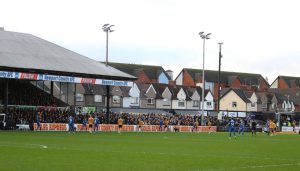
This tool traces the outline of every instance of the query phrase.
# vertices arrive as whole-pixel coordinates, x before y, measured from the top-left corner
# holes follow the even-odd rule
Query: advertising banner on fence
[[[91,78],[74,77],[68,76],[54,75],[42,74],[34,73],[14,72],[4,71],[0,71],[0,78],[19,79],[37,80],[42,81],[49,81],[60,82],[79,83],[94,84],[103,85],[122,86],[127,86],[131,87],[133,86],[133,82],[123,81],[111,80],[107,80]]]
[[[44,131],[68,131],[68,124],[60,123],[41,123],[41,130]],[[97,127],[99,131],[118,131],[118,125],[114,124],[101,124]],[[159,132],[159,125],[142,125],[140,131],[145,132]],[[193,131],[200,132],[216,132],[216,126],[210,126],[212,127],[206,126],[199,126],[197,130]],[[122,130],[122,131],[127,132],[134,132],[139,131],[138,126],[136,125],[123,125]],[[192,132],[192,126],[176,126],[179,130],[179,132]],[[82,130],[82,124],[75,124],[76,131],[86,131],[86,129]],[[174,132],[174,126],[169,126],[168,131]],[[34,130],[37,130],[37,125],[35,122],[34,126]]]

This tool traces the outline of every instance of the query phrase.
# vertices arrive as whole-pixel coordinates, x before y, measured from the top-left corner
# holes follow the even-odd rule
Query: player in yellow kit
[[[117,122],[118,122],[118,133],[121,133],[123,124],[123,120],[120,116]]]
[[[88,118],[89,132],[92,133],[93,123],[94,125],[94,120],[92,116],[90,114],[89,120]]]

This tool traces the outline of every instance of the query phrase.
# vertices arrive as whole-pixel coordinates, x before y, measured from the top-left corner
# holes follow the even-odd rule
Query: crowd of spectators
[[[95,116],[99,118],[101,124],[106,123],[107,119],[106,117],[106,113],[101,112],[97,113],[83,114],[75,114],[69,110],[54,108],[49,109],[42,109],[38,110],[24,109],[10,109],[7,117],[7,121],[16,124],[27,124],[36,122],[36,116],[39,115],[42,123],[67,123],[70,115],[74,116],[75,120],[75,123],[81,123],[85,117],[87,119],[89,115]],[[144,123],[146,125],[159,125],[160,120],[167,118],[170,125],[178,125],[193,126],[196,120],[201,124],[201,116],[197,115],[181,114],[171,114],[167,113],[163,114],[151,113],[145,113],[141,114],[133,113],[119,113],[115,112],[109,114],[109,124],[116,124],[119,117],[120,117],[124,120],[124,124],[133,125],[137,125],[140,118]],[[204,117],[204,121],[205,125],[210,121],[213,125],[217,125],[219,123],[216,117]]]

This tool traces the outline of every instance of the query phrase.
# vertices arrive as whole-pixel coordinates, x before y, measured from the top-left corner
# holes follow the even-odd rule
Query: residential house
[[[286,89],[269,89],[269,92],[273,93],[272,102],[271,106],[270,111],[277,112],[297,112],[299,111],[300,97],[300,90]]]
[[[121,86],[121,89],[123,93],[123,107],[126,108],[139,108],[140,106],[140,96],[141,96],[140,94],[141,92],[137,84],[135,83],[134,82],[133,87],[124,87],[122,88]]]
[[[220,110],[227,111],[236,111],[247,112],[249,104],[250,106],[251,104],[251,102],[247,97],[244,91],[240,89],[236,89],[230,88],[225,91],[221,93],[223,93],[220,99]]]
[[[193,88],[188,88],[187,91],[188,95],[190,96],[191,100],[187,101],[187,109],[200,110],[202,106],[200,106],[201,99],[202,89],[200,87],[197,87]]]
[[[105,86],[101,85],[87,84],[76,84],[76,92],[75,105],[78,106],[85,106],[100,107],[100,108],[105,106],[105,99],[106,95]]]
[[[110,97],[111,95],[110,102],[110,107],[116,107],[118,108],[123,106],[123,93],[120,86],[110,86]]]
[[[215,109],[214,106],[215,106],[214,102],[214,98],[212,92],[209,90],[205,90],[205,99],[204,104],[205,102],[204,106],[204,110],[210,110],[210,111]]]
[[[136,83],[145,83],[149,84],[154,83],[168,84],[172,79],[173,72],[171,70],[165,71],[163,67],[159,66],[147,65],[131,64],[121,63],[116,63],[110,62],[107,64],[117,69],[134,76],[137,77]]]
[[[240,88],[246,90],[253,90],[266,91],[269,87],[269,85],[267,81],[259,74],[246,73],[232,72],[222,71],[220,77],[220,87],[223,88]],[[201,86],[202,88],[202,70],[196,69],[192,69],[184,68],[179,74],[176,78],[175,81],[176,85],[191,86]],[[205,89],[210,89],[214,95],[214,99],[217,99],[218,95],[218,71],[210,70],[205,70]]]
[[[172,109],[172,94],[170,88],[171,87],[165,84],[152,84],[153,88],[157,91],[155,92],[158,93],[157,97],[160,97],[156,99],[156,108],[159,109]]]
[[[140,108],[152,109],[156,109],[156,105],[157,93],[155,89],[152,84],[136,84],[139,86],[141,93],[141,100],[140,104],[141,102]],[[159,98],[161,98],[160,96]]]
[[[295,90],[300,89],[300,77],[283,76],[278,76],[273,82],[270,87],[270,88],[283,89],[293,89]]]
[[[186,87],[180,86],[176,86],[172,87],[172,109],[187,109],[187,101],[192,99],[188,96],[186,89]]]

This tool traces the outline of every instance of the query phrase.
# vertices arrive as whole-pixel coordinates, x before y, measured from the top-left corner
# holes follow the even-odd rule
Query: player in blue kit
[[[37,113],[36,118],[37,126],[37,130],[40,130],[41,132],[41,120],[40,115],[41,114]]]
[[[164,119],[160,118],[159,123],[159,131],[161,131],[162,133],[163,129],[163,120]]]
[[[97,130],[98,132],[98,125],[100,122],[99,118],[95,115],[94,120],[94,124],[93,126],[94,134]]]
[[[245,125],[243,121],[244,120],[240,120],[239,129],[238,133],[240,136],[240,134],[244,135],[244,129]]]
[[[74,125],[75,121],[73,116],[71,114],[68,119],[69,133],[72,132],[74,134],[75,133],[75,129]]]
[[[235,129],[235,122],[232,118],[229,123],[229,127],[230,137],[229,136],[230,140],[233,132],[234,135],[234,138],[236,138]]]
[[[85,127],[85,131],[87,131],[87,120],[85,116],[82,121],[82,123],[81,132]]]

